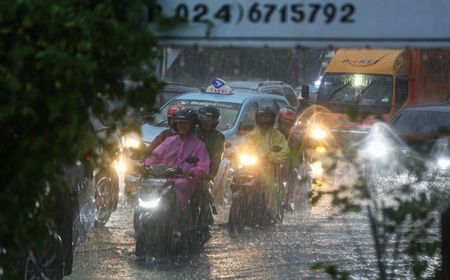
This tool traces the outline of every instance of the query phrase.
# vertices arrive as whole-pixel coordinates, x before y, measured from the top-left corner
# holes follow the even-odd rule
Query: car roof
[[[188,85],[184,84],[179,84],[169,83],[164,86],[162,91],[179,92],[185,92],[196,91],[200,91],[200,89],[193,86]]]
[[[404,108],[403,111],[420,111],[433,112],[437,112],[450,113],[450,104],[431,104],[429,105],[417,105]]]
[[[176,97],[175,100],[181,100],[185,99],[192,100],[206,100],[226,102],[242,104],[247,100],[255,98],[260,99],[264,98],[265,99],[269,98],[287,101],[283,96],[273,95],[262,95],[257,92],[253,90],[237,89],[233,89],[232,94],[223,94],[200,92],[194,92],[186,93],[182,95]]]
[[[230,80],[232,81],[227,81],[227,85],[228,85],[233,88],[240,88],[253,89],[255,90],[261,87],[265,86],[280,85],[287,86],[287,84],[281,81],[272,81],[266,80],[268,81],[258,80]]]

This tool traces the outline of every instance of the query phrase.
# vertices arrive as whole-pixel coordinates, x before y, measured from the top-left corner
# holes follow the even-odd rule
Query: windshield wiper
[[[350,83],[351,82],[349,82],[345,84],[341,87],[337,89],[330,94],[328,98],[328,101],[331,101],[335,96],[338,92],[347,87]]]

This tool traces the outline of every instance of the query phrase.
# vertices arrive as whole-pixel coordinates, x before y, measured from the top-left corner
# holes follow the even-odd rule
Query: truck
[[[324,169],[322,163],[326,165],[332,163],[329,156],[335,156],[340,151],[350,149],[359,144],[369,133],[374,123],[381,119],[386,122],[391,121],[399,110],[410,105],[444,103],[450,102],[450,51],[444,50],[406,49],[338,49],[325,70],[315,104],[303,110],[298,121],[304,132],[304,138],[301,142],[305,145],[306,157],[311,163],[313,178],[321,178]]]
[[[450,51],[446,50],[406,49],[338,49],[325,71],[315,104],[324,106],[333,114],[337,116],[347,114],[352,108],[368,116],[378,116],[386,121],[390,121],[398,110],[406,106],[421,104],[445,103],[450,101]]]

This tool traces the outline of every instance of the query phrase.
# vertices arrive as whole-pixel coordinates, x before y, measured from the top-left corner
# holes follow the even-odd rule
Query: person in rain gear
[[[180,206],[183,210],[187,208],[192,195],[201,182],[202,178],[208,177],[209,171],[210,159],[205,144],[199,139],[193,135],[197,117],[195,111],[188,109],[184,109],[177,112],[174,117],[177,135],[166,138],[159,146],[154,149],[152,153],[144,162],[146,166],[163,163],[180,170],[187,177],[183,177],[171,179],[174,185],[174,191]]]
[[[277,113],[274,108],[268,107],[257,110],[255,118],[257,127],[247,137],[243,142],[238,149],[254,151],[259,157],[265,159],[260,162],[260,177],[259,179],[261,190],[263,194],[270,217],[273,221],[277,221],[278,217],[278,203],[282,201],[284,192],[281,186],[280,172],[277,166],[285,162],[288,158],[289,154],[289,150],[287,142],[285,138],[281,132],[274,128]],[[274,150],[274,147],[279,148]]]
[[[165,139],[169,137],[177,134],[176,129],[175,123],[173,119],[176,113],[182,109],[182,104],[177,104],[170,107],[167,112],[167,120],[169,128],[161,132],[150,144],[145,150],[140,153],[140,156],[147,156],[151,154],[153,150],[161,144]],[[136,186],[132,184],[125,184],[125,191],[124,189],[125,194],[131,197],[137,192]]]
[[[198,127],[196,128],[195,135],[204,142],[207,148],[210,159],[209,180],[213,180],[217,174],[222,157],[224,149],[225,137],[217,128],[219,122],[220,116],[220,111],[216,107],[212,106],[206,106],[199,109],[197,114],[198,120]]]
[[[209,170],[208,181],[205,180],[198,192],[198,198],[201,211],[200,220],[203,225],[211,227],[214,221],[212,213],[216,214],[215,208],[210,190],[211,182],[217,174],[224,149],[225,137],[217,128],[220,117],[220,111],[213,106],[200,107],[197,114],[198,122],[198,127],[196,128],[195,135],[205,143],[210,159],[210,166]]]
[[[150,144],[147,149],[149,153],[149,154],[157,147],[167,138],[171,136],[173,136],[177,134],[176,130],[175,121],[172,119],[176,116],[174,115],[183,108],[181,104],[177,104],[170,107],[169,108],[167,112],[167,120],[169,128],[163,131],[157,136],[155,138]]]
[[[278,129],[284,136],[286,140],[288,140],[290,136],[291,132],[296,120],[296,114],[295,110],[289,107],[287,107],[281,109],[278,114]]]
[[[293,207],[291,204],[294,191],[295,187],[295,181],[294,174],[292,171],[292,169],[300,164],[300,151],[299,147],[300,139],[297,134],[293,132],[293,128],[297,119],[296,112],[293,108],[287,107],[280,110],[278,116],[278,124],[277,128],[284,136],[288,144],[290,150],[290,154],[288,159],[283,167],[282,172],[283,176],[282,177],[286,179],[287,187],[287,191],[284,204],[287,210],[293,211]]]

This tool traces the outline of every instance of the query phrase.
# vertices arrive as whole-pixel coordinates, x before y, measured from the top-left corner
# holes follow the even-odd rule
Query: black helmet
[[[277,112],[274,108],[269,106],[266,106],[262,108],[258,108],[257,112],[256,110],[255,118],[257,126],[268,127],[270,127],[274,125],[276,120]],[[262,122],[260,118],[264,116],[266,116],[270,117],[270,121],[266,122]]]
[[[198,111],[198,122],[201,129],[207,131],[211,131],[215,130],[219,122],[220,116],[220,112],[216,107],[212,106],[204,106],[206,107],[201,107]]]
[[[215,107],[210,105],[208,106],[202,107],[198,110],[198,114],[202,114],[206,116],[210,117],[216,120],[218,120],[220,117],[220,111]]]
[[[173,118],[175,120],[179,120],[192,121],[190,122],[196,123],[197,119],[197,112],[191,109],[183,109],[179,111],[178,111]]]
[[[190,124],[190,133],[194,132],[196,123],[197,121],[197,112],[191,109],[184,109],[179,111],[178,111],[172,119],[174,120],[177,133],[181,134],[180,128],[178,125],[182,123],[186,123],[186,122]]]

